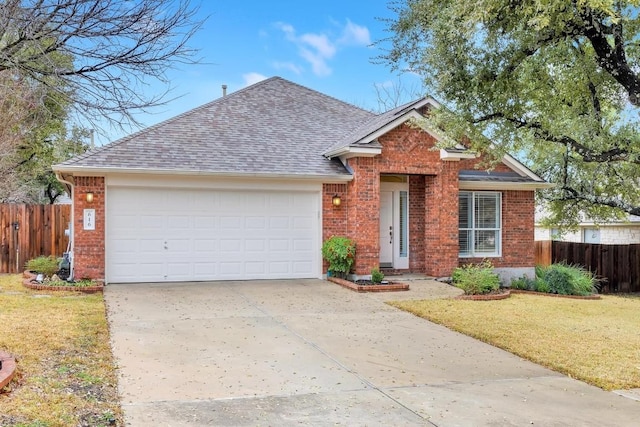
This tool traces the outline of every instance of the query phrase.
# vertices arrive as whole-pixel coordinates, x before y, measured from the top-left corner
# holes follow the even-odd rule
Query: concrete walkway
[[[432,281],[412,280],[412,291],[392,294],[359,294],[327,282],[316,280],[225,282],[170,284],[108,285],[105,289],[113,348],[119,368],[119,384],[127,425],[134,426],[598,426],[637,426],[640,419],[640,402],[571,379],[480,342],[384,304],[389,299],[427,298],[458,293],[455,288]]]

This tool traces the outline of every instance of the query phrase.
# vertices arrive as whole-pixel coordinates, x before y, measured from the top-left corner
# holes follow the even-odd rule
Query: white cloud
[[[348,45],[365,46],[369,46],[371,43],[370,33],[367,27],[358,25],[354,23],[347,19],[347,23],[345,26],[341,37],[339,41],[340,44]]]
[[[330,75],[332,73],[332,69],[326,64],[326,59],[319,55],[305,48],[301,48],[300,53],[301,57],[307,61],[312,67],[314,74],[321,77]]]
[[[295,41],[295,29],[289,24],[284,23],[280,22],[275,22],[275,26],[284,32],[288,40],[293,41]]]
[[[275,69],[280,70],[285,69],[283,70],[288,70],[298,75],[300,75],[303,71],[302,67],[301,67],[297,65],[292,62],[277,62],[277,61],[272,63],[272,65]]]
[[[327,76],[331,74],[332,70],[328,63],[336,54],[338,50],[338,46],[366,46],[371,44],[369,31],[366,27],[358,25],[348,20],[342,30],[342,36],[338,39],[332,39],[330,33],[306,33],[298,35],[295,28],[290,24],[281,22],[275,23],[275,26],[284,33],[286,39],[296,45],[298,49],[298,53],[301,58],[311,65],[314,74],[321,76]],[[295,66],[287,68],[299,74],[302,69],[302,67]]]
[[[319,76],[325,76],[330,75],[332,71],[326,62],[336,54],[336,47],[326,34],[322,34],[306,33],[298,36],[294,27],[289,24],[279,22],[274,25],[284,33],[287,40],[293,42],[298,48],[298,52],[299,56],[310,64],[314,73]],[[295,68],[301,70],[300,66]]]
[[[299,39],[302,43],[307,45],[314,49],[317,55],[323,58],[329,59],[333,57],[336,52],[336,48],[333,43],[329,41],[327,35],[323,34],[316,34],[309,33],[301,35]]]
[[[249,86],[264,80],[268,78],[267,77],[261,74],[255,72],[251,72],[249,73],[243,74],[244,83],[244,87]]]

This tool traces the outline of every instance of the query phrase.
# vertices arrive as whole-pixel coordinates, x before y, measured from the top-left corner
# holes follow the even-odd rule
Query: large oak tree
[[[638,125],[640,102],[640,2],[611,0],[538,0],[524,1],[502,0],[404,0],[391,5],[397,16],[389,21],[391,48],[382,59],[398,69],[408,69],[423,76],[429,90],[447,106],[432,116],[433,125],[444,127],[454,138],[469,138],[473,147],[498,157],[505,151],[524,157],[534,170],[557,185],[554,189],[543,192],[555,223],[574,223],[581,212],[599,221],[631,214],[640,215],[640,129]]]

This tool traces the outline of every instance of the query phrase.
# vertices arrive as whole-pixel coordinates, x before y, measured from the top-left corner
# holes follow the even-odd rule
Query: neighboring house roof
[[[349,173],[338,160],[331,160],[322,155],[327,148],[344,138],[358,126],[372,118],[375,114],[278,77],[273,77],[133,134],[55,166],[55,170],[64,172],[83,171],[157,171],[193,173],[215,173],[236,175],[341,176],[350,177]]]
[[[613,219],[606,222],[597,222],[592,219],[587,217],[581,213],[578,222],[578,226],[590,227],[625,226],[623,225],[632,226],[640,226],[640,216],[632,215],[627,215],[622,219]],[[535,221],[537,227],[542,227],[542,221],[550,215],[543,205],[538,205],[535,211]]]

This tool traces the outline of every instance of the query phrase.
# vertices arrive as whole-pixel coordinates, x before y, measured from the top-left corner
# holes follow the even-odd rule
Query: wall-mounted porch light
[[[337,207],[341,205],[341,197],[337,194],[333,196],[332,201],[332,205],[335,207]]]
[[[94,194],[91,192],[87,192],[86,195],[86,200],[88,203],[92,203],[94,199]]]

